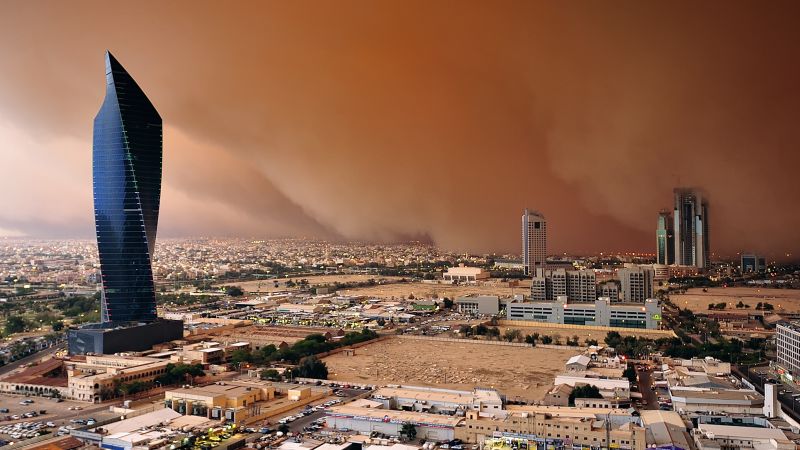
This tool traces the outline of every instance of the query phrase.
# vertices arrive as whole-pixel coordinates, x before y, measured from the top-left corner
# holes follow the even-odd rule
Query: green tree
[[[574,407],[576,398],[603,398],[599,390],[596,386],[592,385],[582,385],[580,386],[576,386],[570,394],[569,399],[569,405]]]
[[[541,337],[541,340],[542,344],[547,345],[551,344],[553,341],[552,337],[548,336],[549,335],[545,335]]]
[[[14,315],[7,318],[6,323],[4,329],[5,335],[10,335],[16,333],[23,332],[28,326],[27,321],[23,318],[19,316]]]
[[[619,332],[615,331],[609,331],[605,337],[604,342],[610,347],[617,348],[622,342],[622,338]]]
[[[517,341],[521,339],[521,331],[518,329],[507,329],[504,334],[503,337],[507,342],[512,342]]]
[[[499,327],[494,326],[490,328],[489,327],[487,334],[488,337],[492,339],[499,338],[500,336],[500,332],[498,328]]]
[[[628,363],[627,367],[623,373],[623,377],[627,378],[631,383],[636,383],[637,381],[637,373],[633,365],[629,364]]]
[[[238,286],[227,286],[225,289],[225,293],[230,296],[233,297],[240,297],[244,295],[244,292],[242,288]]]
[[[231,364],[235,367],[240,367],[242,363],[249,363],[253,361],[253,357],[250,351],[246,349],[239,349],[231,352]]]
[[[64,325],[63,321],[59,321],[53,322],[51,326],[53,331],[58,332],[63,330],[64,329]]]
[[[412,440],[416,438],[417,432],[416,427],[413,423],[405,422],[402,426],[400,432],[401,435],[408,437],[409,440]]]
[[[451,309],[453,308],[454,302],[448,298],[446,296],[443,300],[443,304],[444,308]]]
[[[314,355],[310,355],[301,359],[297,369],[297,375],[300,377],[322,379],[327,379],[328,375],[328,369],[325,363]]]
[[[281,381],[283,378],[281,374],[277,370],[273,369],[266,369],[261,371],[260,376],[261,379],[272,381]]]

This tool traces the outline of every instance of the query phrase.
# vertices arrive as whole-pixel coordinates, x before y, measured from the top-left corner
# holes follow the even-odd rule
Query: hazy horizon
[[[445,249],[482,253],[520,253],[520,217],[525,207],[542,211],[548,220],[548,253],[655,252],[655,223],[659,209],[672,207],[672,187],[699,186],[709,192],[711,251],[723,255],[752,252],[793,260],[800,254],[800,185],[795,179],[800,163],[800,128],[796,124],[800,106],[800,30],[794,23],[800,4],[731,2],[650,4],[628,1],[611,8],[599,3],[462,3],[456,8],[423,2],[351,2],[309,5],[253,2],[141,2],[126,7],[124,14],[100,1],[69,3],[41,1],[0,3],[0,143],[5,171],[0,172],[0,234],[68,238],[94,237],[91,174],[92,121],[101,104],[105,87],[103,55],[108,48],[135,78],[164,120],[164,173],[158,237],[310,237],[338,241],[402,242],[419,238]]]

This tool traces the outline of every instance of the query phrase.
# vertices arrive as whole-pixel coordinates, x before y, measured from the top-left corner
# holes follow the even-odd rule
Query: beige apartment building
[[[486,439],[502,435],[522,435],[556,439],[575,445],[633,450],[646,450],[646,431],[639,419],[621,410],[582,408],[539,407],[508,409],[506,416],[482,414],[476,411],[468,411],[462,425],[455,428],[455,437],[471,443],[482,442]]]
[[[235,381],[210,385],[202,387],[183,388],[165,391],[165,406],[183,414],[207,417],[213,419],[225,419],[233,421],[240,421],[261,413],[259,403],[275,399],[275,387],[270,384]]]
[[[166,373],[166,367],[169,361],[151,358],[106,355],[85,356],[85,361],[65,361],[68,379],[67,397],[75,400],[99,403],[104,390],[113,390],[116,379],[121,383],[129,383],[134,381],[149,382]]]

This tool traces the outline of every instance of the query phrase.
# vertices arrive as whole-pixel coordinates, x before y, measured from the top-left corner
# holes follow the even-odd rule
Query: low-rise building
[[[508,320],[520,320],[552,323],[629,328],[658,329],[661,321],[661,308],[658,304],[657,299],[649,299],[642,303],[633,304],[617,303],[612,304],[609,298],[599,298],[593,303],[568,303],[566,296],[561,296],[554,302],[514,302],[507,305],[506,315]]]
[[[796,446],[786,435],[782,430],[775,428],[764,428],[748,426],[720,425],[700,423],[694,431],[693,438],[698,450],[719,450],[748,448],[758,450],[794,450]]]
[[[468,296],[456,298],[455,303],[459,313],[473,315],[495,315],[499,313],[500,300],[498,296],[486,295],[471,295],[473,296]]]
[[[646,431],[638,417],[627,411],[614,409],[575,408],[550,406],[511,406],[501,415],[491,415],[474,411],[467,412],[463,425],[456,428],[456,437],[470,443],[484,442],[484,447],[495,448],[492,439],[510,439],[517,440],[517,448],[536,448],[532,443],[539,442],[559,448],[578,448],[576,446],[598,448],[614,448],[634,450],[644,450],[646,446]]]
[[[364,408],[349,406],[335,406],[326,411],[326,427],[336,430],[351,430],[365,434],[370,434],[374,432],[382,433],[391,436],[400,436],[400,432],[404,424],[411,423],[416,427],[417,437],[430,441],[448,441],[454,439],[456,427],[462,422],[463,418],[453,416],[406,411],[388,410],[381,408]]]
[[[554,383],[556,385],[564,384],[574,387],[584,385],[594,386],[598,388],[605,398],[630,399],[630,382],[627,378],[619,377],[610,377],[590,371],[580,371],[564,373],[556,376]]]
[[[461,264],[457,267],[450,267],[443,273],[443,281],[457,282],[471,284],[475,283],[478,281],[490,278],[490,273],[481,268],[467,267]]]
[[[237,381],[231,382],[214,384],[202,387],[182,388],[165,391],[165,406],[182,414],[206,417],[212,419],[226,419],[237,423],[259,413],[258,403],[275,399],[275,387],[268,383],[254,383]]]
[[[499,393],[493,389],[476,388],[472,391],[464,391],[422,387],[382,387],[374,392],[372,398],[382,404],[384,408],[412,411],[454,415],[460,411],[472,410],[487,411],[499,411],[503,409],[503,402]]]
[[[764,410],[764,397],[753,390],[747,389],[715,389],[674,386],[669,388],[670,397],[674,409],[680,413],[703,412],[717,414],[741,414],[762,415]]]

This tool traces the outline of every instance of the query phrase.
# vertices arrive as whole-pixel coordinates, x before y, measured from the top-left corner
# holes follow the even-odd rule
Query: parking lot
[[[325,410],[329,407],[344,403],[370,391],[369,389],[364,389],[342,388],[337,386],[333,387],[337,395],[334,397],[328,397],[319,401],[290,412],[274,420],[275,425],[286,424],[293,434],[300,434],[318,431],[322,426],[325,416]]]
[[[40,415],[37,420],[41,419],[58,423],[81,416],[81,413],[86,409],[94,410],[99,406],[83,402],[79,402],[67,400],[58,401],[54,399],[42,397],[27,397],[19,395],[4,394],[0,394],[0,415],[0,425],[9,422],[13,423],[22,419],[25,413],[35,412]],[[26,405],[20,405],[24,401],[31,402]],[[20,419],[14,419],[13,416],[20,416]],[[69,408],[82,408],[79,410]],[[103,409],[108,409],[106,405]],[[42,414],[41,411],[46,411]]]

